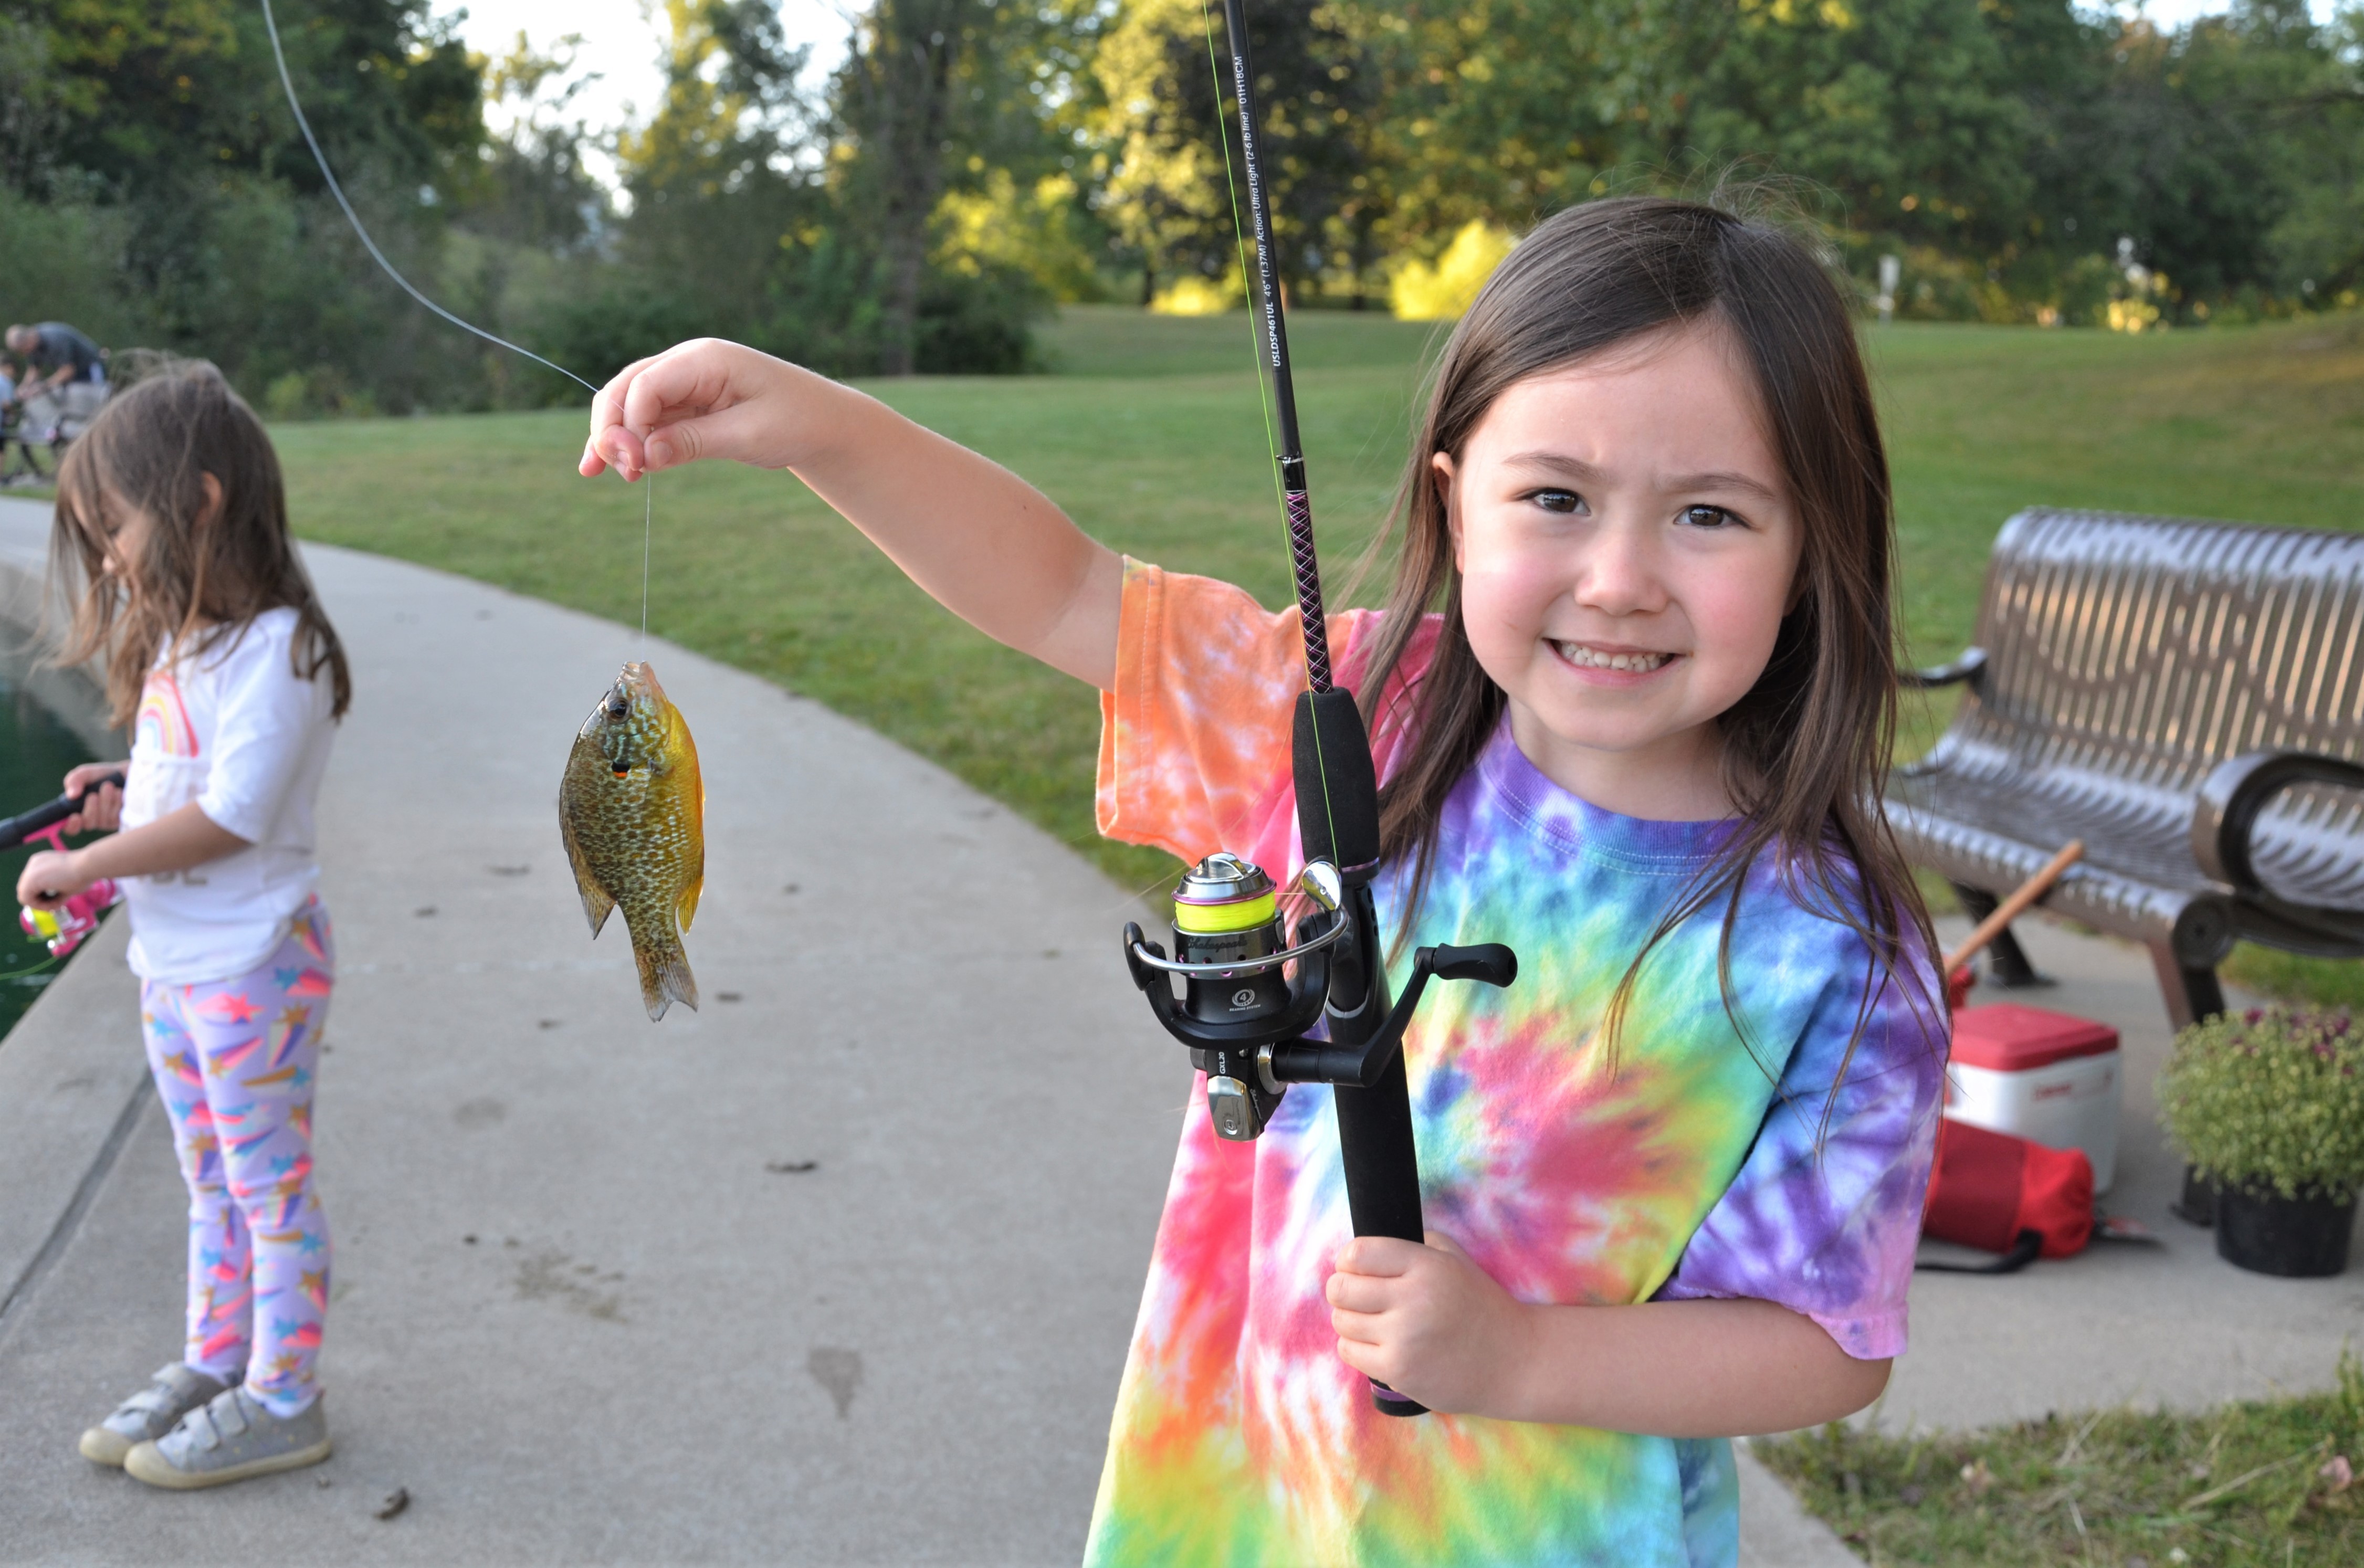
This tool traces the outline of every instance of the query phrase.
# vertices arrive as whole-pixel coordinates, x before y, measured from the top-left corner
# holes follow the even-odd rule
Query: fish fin
[[[592,935],[596,940],[615,906],[613,898],[600,886],[592,873],[576,838],[573,826],[562,809],[561,819],[562,838]]]
[[[676,903],[675,909],[680,929],[686,931],[690,929],[701,897],[703,878],[702,873],[690,879],[684,888]]]
[[[677,935],[662,913],[654,923],[662,929],[644,934],[627,911],[626,919],[633,939],[633,949],[645,1005],[652,1021],[661,1021],[672,1001],[680,1000],[696,1011],[698,1006],[697,989]]]

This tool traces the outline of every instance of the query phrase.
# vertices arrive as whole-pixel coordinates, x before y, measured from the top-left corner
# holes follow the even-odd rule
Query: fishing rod
[[[1293,711],[1292,770],[1305,869],[1293,890],[1313,907],[1289,938],[1269,875],[1229,852],[1210,855],[1187,873],[1175,893],[1174,957],[1130,923],[1122,935],[1128,968],[1161,1025],[1187,1046],[1206,1080],[1210,1117],[1219,1137],[1243,1142],[1260,1136],[1291,1083],[1331,1084],[1354,1233],[1423,1241],[1418,1159],[1400,1042],[1431,977],[1507,987],[1516,978],[1516,955],[1503,944],[1419,948],[1403,995],[1390,1004],[1373,885],[1380,857],[1378,788],[1366,728],[1352,691],[1333,682],[1242,0],[1223,0],[1256,265],[1262,363],[1277,412],[1274,443],[1301,626],[1308,684]],[[1373,1379],[1374,1407],[1389,1416],[1418,1416],[1426,1407]]]
[[[49,839],[53,848],[61,849],[61,829],[57,826],[79,812],[88,796],[107,784],[121,789],[126,782],[124,772],[115,770],[91,782],[82,792],[68,794],[14,817],[0,819],[0,851],[14,849],[36,838]]]

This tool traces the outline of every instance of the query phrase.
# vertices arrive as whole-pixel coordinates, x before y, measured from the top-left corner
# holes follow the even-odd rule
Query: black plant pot
[[[2215,1182],[2202,1176],[2196,1167],[2187,1164],[2180,1194],[2170,1208],[2171,1213],[2189,1223],[2205,1229],[2216,1223],[2217,1190]]]
[[[2252,1272],[2285,1277],[2322,1277],[2341,1274],[2347,1265],[2350,1235],[2355,1218],[2355,1194],[2348,1193],[2334,1197],[2314,1195],[2287,1199],[2269,1187],[2256,1190],[2227,1183],[2216,1188],[2216,1236],[2218,1255],[2237,1266]]]

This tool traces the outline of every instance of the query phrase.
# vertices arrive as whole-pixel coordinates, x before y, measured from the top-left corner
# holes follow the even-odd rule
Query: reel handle
[[[1506,988],[1516,980],[1517,958],[1512,949],[1499,942],[1465,946],[1439,945],[1431,950],[1430,971],[1439,979],[1453,981],[1474,980],[1497,988]]]

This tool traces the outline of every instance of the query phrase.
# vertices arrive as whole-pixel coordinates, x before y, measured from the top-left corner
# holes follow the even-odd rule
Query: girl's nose
[[[1596,532],[1585,550],[1574,589],[1574,598],[1580,606],[1613,616],[1647,614],[1665,608],[1668,599],[1649,529],[1613,522]]]

